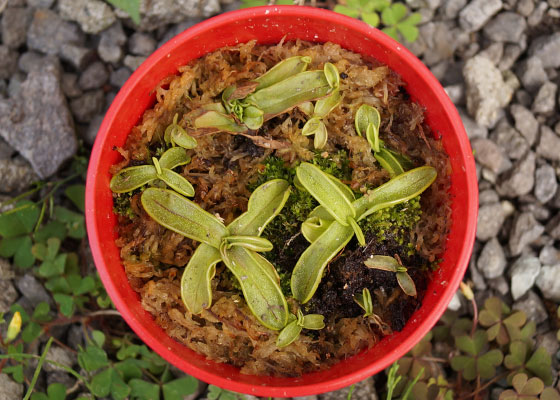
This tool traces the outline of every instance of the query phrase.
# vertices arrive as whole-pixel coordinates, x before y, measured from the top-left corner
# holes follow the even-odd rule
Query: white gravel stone
[[[491,40],[495,42],[507,42],[518,43],[526,29],[527,25],[525,18],[517,13],[507,11],[499,14],[484,27],[484,34]]]
[[[536,169],[535,182],[535,196],[540,202],[544,204],[554,197],[555,194],[558,187],[558,183],[556,177],[555,171],[553,167],[547,164],[545,164]]]
[[[556,302],[560,301],[560,263],[552,266],[543,266],[537,278],[536,283],[537,287],[541,290],[542,293],[545,298]]]
[[[534,152],[528,152],[526,156],[516,161],[513,167],[502,175],[498,184],[497,191],[502,196],[515,197],[527,194],[531,192],[534,186],[534,177],[536,160]]]
[[[525,107],[521,105],[517,104],[513,104],[510,108],[510,112],[515,120],[515,127],[523,136],[527,141],[528,145],[533,145],[536,139],[538,131],[539,126],[538,122],[534,116],[532,112]]]
[[[87,33],[97,34],[107,28],[115,22],[116,18],[110,6],[105,2],[97,0],[59,0],[58,5],[62,18],[78,22],[83,31]]]
[[[544,68],[556,68],[560,67],[560,31],[553,34],[542,36],[533,41],[529,49],[529,55],[541,59]]]
[[[540,132],[540,139],[536,151],[538,155],[550,160],[555,161],[560,160],[560,136],[555,133],[552,129],[545,125],[542,125]]]
[[[514,220],[512,228],[510,232],[509,241],[509,247],[511,255],[516,256],[521,254],[525,248],[527,246],[539,238],[544,231],[544,226],[538,223],[538,222],[531,213],[522,213]]]
[[[520,298],[532,288],[541,270],[541,264],[538,258],[531,256],[522,256],[515,262],[511,268],[510,274],[511,278],[511,293],[514,300],[518,300]]]
[[[470,32],[476,31],[483,27],[489,19],[501,9],[503,4],[501,0],[474,0],[469,2],[467,6],[460,11],[459,18],[459,22],[462,28]]]
[[[498,277],[502,275],[507,264],[505,256],[502,247],[496,238],[491,238],[485,245],[477,261],[477,268],[485,277],[490,279]]]
[[[548,314],[544,305],[539,295],[538,295],[531,289],[527,294],[513,304],[512,309],[515,310],[524,311],[527,316],[527,320],[535,322],[535,324],[539,324],[543,322],[548,318]]]
[[[556,97],[558,87],[555,83],[551,82],[545,82],[540,88],[535,99],[533,103],[532,109],[535,113],[546,114],[551,114],[555,111]]]
[[[497,236],[498,233],[505,219],[503,209],[500,203],[495,203],[491,204],[487,204],[480,207],[478,215],[476,238],[482,241],[485,241]]]

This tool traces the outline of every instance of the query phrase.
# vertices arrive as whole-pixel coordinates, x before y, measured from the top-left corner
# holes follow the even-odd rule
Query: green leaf
[[[123,169],[113,176],[110,182],[110,189],[115,193],[126,193],[145,185],[158,177],[154,166],[150,165],[141,165],[125,168]]]
[[[32,253],[32,241],[30,237],[26,236],[21,239],[14,255],[14,264],[21,268],[26,269],[32,266],[35,262],[35,258]]]
[[[131,389],[130,395],[131,399],[146,400],[160,400],[160,392],[159,385],[139,379],[133,379],[128,382]]]
[[[259,236],[270,221],[281,212],[290,194],[290,185],[286,180],[280,179],[275,179],[266,182],[255,189],[249,198],[247,211],[241,215],[228,225],[228,229],[232,235],[238,235]]]
[[[451,367],[456,371],[461,371],[465,379],[469,381],[476,379],[476,361],[473,357],[465,356],[456,356],[451,359]]]
[[[399,40],[397,27],[392,26],[390,27],[386,27],[382,29],[383,32],[395,40]]]
[[[280,348],[285,347],[294,342],[299,336],[303,327],[297,324],[298,320],[294,320],[294,321],[285,326],[280,332],[277,338],[276,346]]]
[[[267,239],[257,236],[229,236],[223,239],[226,244],[228,249],[234,246],[239,246],[257,252],[267,252],[273,250],[273,244]]]
[[[66,263],[67,253],[57,255],[54,259],[50,260],[48,259],[43,262],[38,269],[38,273],[40,277],[48,278],[60,275],[65,272],[64,271]]]
[[[32,232],[38,220],[40,212],[39,207],[30,201],[22,201],[17,203],[14,209],[19,211],[11,210],[7,212],[0,214],[0,236],[7,238],[12,238],[20,235],[27,234]]]
[[[67,389],[65,385],[58,383],[54,383],[49,385],[47,389],[48,397],[49,400],[64,400],[66,397],[66,391]]]
[[[142,377],[142,373],[141,364],[146,364],[139,360],[129,358],[122,361],[114,364],[114,367],[119,373],[125,381],[129,381],[131,379],[138,379]]]
[[[171,170],[179,166],[187,164],[192,160],[187,154],[186,149],[182,147],[172,147],[163,153],[159,160],[160,168]]]
[[[380,148],[379,152],[375,153],[374,156],[383,168],[389,173],[391,177],[395,177],[404,173],[404,169],[399,162],[395,156],[385,148]]]
[[[527,344],[521,341],[515,341],[510,344],[509,350],[510,348],[510,354],[506,355],[504,362],[505,367],[509,369],[514,369],[521,368],[524,364],[526,360],[527,356]]]
[[[493,349],[479,357],[477,361],[477,367],[478,373],[482,379],[488,379],[492,378],[496,375],[496,371],[495,367],[501,364],[503,359],[503,355],[501,351],[497,349]]]
[[[92,292],[95,288],[95,283],[94,279],[90,276],[87,276],[82,279],[81,278],[80,284],[76,287],[72,288],[75,295],[81,295]]]
[[[52,319],[49,315],[50,311],[50,307],[48,303],[46,302],[40,302],[35,308],[34,313],[33,311],[32,319],[38,322],[45,323],[43,322],[47,322]]]
[[[94,376],[92,379],[90,384],[92,393],[98,397],[106,397],[111,393],[112,373],[113,370],[111,368],[107,368]]]
[[[375,12],[363,12],[361,16],[363,21],[373,27],[377,27],[379,24],[380,20],[379,15]]]
[[[325,97],[318,100],[315,104],[313,112],[313,117],[324,118],[332,111],[341,103],[342,96],[338,87],[332,93]]]
[[[60,311],[63,315],[67,317],[71,317],[73,315],[74,311],[74,301],[73,297],[65,294],[59,293],[55,293],[53,296],[54,300],[58,303],[60,307]]]
[[[242,289],[245,300],[255,317],[265,326],[271,329],[280,330],[286,325],[288,316],[288,308],[286,300],[278,283],[270,271],[274,266],[267,260],[259,254],[238,246],[228,249],[222,246],[220,253],[224,262],[228,268],[236,277]]]
[[[93,330],[91,333],[92,339],[96,346],[97,346],[100,348],[102,348],[105,342],[105,334],[101,331],[97,330]]]
[[[357,18],[361,15],[360,14],[359,10],[354,9],[343,5],[338,4],[334,7],[333,11],[353,18]]]
[[[222,131],[236,133],[240,133],[247,132],[248,128],[244,125],[239,125],[233,117],[217,111],[206,111],[195,119],[194,124],[196,129],[203,129],[207,128],[214,129],[218,131]]]
[[[73,185],[66,187],[65,194],[82,213],[85,212],[85,185],[81,184]]]
[[[34,240],[38,243],[42,243],[46,242],[50,238],[56,238],[62,241],[66,238],[67,232],[65,224],[59,221],[53,220],[40,228],[34,235]]]
[[[324,316],[319,314],[309,314],[304,316],[303,321],[303,328],[313,330],[319,330],[324,328],[325,326],[324,320]]]
[[[339,88],[340,80],[340,78],[338,70],[335,65],[329,62],[324,63],[324,68],[323,70],[326,78],[330,87],[335,90]]]
[[[455,342],[458,349],[472,356],[476,356],[480,354],[484,347],[487,345],[488,341],[486,332],[479,330],[477,330],[472,338],[466,335],[462,336],[456,338]]]
[[[164,400],[183,400],[184,396],[186,396],[195,393],[198,386],[198,382],[194,377],[186,376],[166,383],[162,386],[163,396]]]
[[[543,347],[539,347],[532,355],[525,365],[528,370],[538,377],[542,379],[547,386],[551,385],[553,380],[551,372],[551,357],[548,353]]]
[[[72,238],[76,239],[80,239],[84,238],[86,234],[85,223],[85,219],[83,215],[69,210],[65,208],[60,206],[56,206],[54,210],[54,215],[55,219],[65,224],[68,231],[68,235]]]
[[[341,225],[348,226],[348,218],[356,218],[356,211],[352,204],[341,189],[332,180],[328,175],[315,165],[304,162],[299,165],[296,169],[297,176],[300,182],[306,189],[321,205],[327,209],[334,219],[338,221]]]
[[[29,343],[33,341],[38,338],[41,334],[42,330],[41,326],[34,322],[29,322],[31,323],[27,324],[23,331],[21,336],[23,340],[25,343]]]
[[[157,176],[165,182],[165,183],[178,193],[188,197],[194,196],[195,192],[194,188],[190,182],[185,178],[181,175],[175,172],[168,169],[162,169],[162,174]]]
[[[303,304],[310,300],[319,285],[324,269],[328,263],[350,240],[353,236],[354,232],[351,227],[342,225],[335,221],[306,249],[298,260],[294,268],[291,279],[291,289],[294,296],[299,302]]]
[[[23,364],[17,364],[19,365],[12,366],[8,366],[3,368],[2,372],[7,374],[11,374],[14,381],[18,383],[23,383],[24,381],[24,373]]]
[[[169,229],[197,241],[209,244],[212,247],[219,248],[222,238],[227,235],[227,230],[223,224],[213,215],[205,211],[197,204],[169,190],[152,188],[148,188],[142,193],[141,200],[143,207],[150,216],[160,224]]]
[[[254,80],[259,83],[255,90],[263,89],[272,85],[280,82],[291,76],[305,71],[312,60],[307,56],[295,56],[286,59],[278,63],[262,75]],[[289,0],[291,4],[294,1]]]
[[[26,237],[27,236],[20,236],[12,238],[4,238],[0,240],[0,257],[9,258],[14,256],[18,249],[23,243]]]
[[[406,41],[411,42],[409,43],[415,42],[419,35],[419,31],[417,27],[413,25],[411,25],[407,23],[401,23],[397,25],[398,32],[399,31]]]
[[[140,24],[140,0],[106,0],[111,4],[116,7],[128,13],[132,20],[138,25]]]
[[[218,250],[202,242],[195,251],[184,270],[181,281],[181,294],[183,302],[189,311],[194,314],[199,314],[204,309],[209,307],[212,303],[212,294],[211,281],[215,274],[215,265],[221,260],[221,256]]]
[[[359,136],[365,136],[369,125],[372,123],[378,132],[381,120],[379,112],[376,108],[367,104],[362,104],[358,109],[355,116],[354,121],[355,129]]]
[[[91,372],[107,366],[109,365],[109,363],[106,352],[98,346],[94,345],[88,344],[84,350],[80,350],[78,354],[78,362],[81,367],[87,371]]]
[[[401,22],[401,24],[405,24],[413,26],[418,25],[422,20],[422,16],[420,13],[416,12],[408,16],[405,20]]]
[[[546,387],[543,391],[541,395],[540,400],[560,400],[560,395],[558,391],[554,388],[550,387]]]
[[[311,243],[318,239],[327,229],[333,221],[329,219],[329,220],[322,219],[316,216],[310,216],[307,220],[303,222],[301,227],[301,231],[306,240]]]
[[[416,287],[414,282],[407,272],[397,272],[396,275],[397,280],[399,285],[405,294],[409,296],[415,297],[417,294]]]
[[[373,255],[368,258],[364,263],[368,268],[376,269],[396,273],[400,265],[394,257],[378,255]]]

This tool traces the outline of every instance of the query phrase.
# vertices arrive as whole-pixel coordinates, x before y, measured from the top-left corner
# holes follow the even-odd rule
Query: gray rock
[[[483,50],[478,55],[486,58],[490,60],[496,66],[499,64],[502,58],[504,50],[504,46],[503,42],[494,42]]]
[[[475,263],[474,257],[471,257],[471,259],[469,263],[469,270],[471,278],[472,281],[476,290],[483,291],[487,289],[486,280],[482,275],[476,266]]]
[[[107,69],[103,63],[98,61],[89,65],[83,72],[80,76],[78,83],[81,89],[84,90],[97,89],[102,87],[107,81],[109,77],[109,73]]]
[[[452,35],[447,24],[443,22],[429,22],[419,27],[420,34],[425,41],[427,47],[423,54],[423,60],[428,66],[432,66],[444,60],[451,58],[455,49],[456,42],[447,40],[444,39]]]
[[[104,94],[102,89],[85,92],[82,96],[76,98],[71,101],[70,106],[73,115],[75,116],[76,120],[82,123],[89,123],[95,115],[99,114],[103,110],[104,102]]]
[[[484,28],[484,34],[491,40],[497,42],[510,42],[515,43],[519,42],[526,29],[527,25],[525,18],[517,13],[507,11],[499,14],[488,23]]]
[[[26,190],[32,183],[37,181],[39,178],[29,163],[19,155],[18,157],[0,159],[0,175],[2,184],[0,187],[0,192],[8,193],[13,192],[20,193]]]
[[[500,195],[510,197],[515,197],[527,194],[531,192],[534,186],[535,158],[535,154],[532,152],[528,152],[526,156],[517,161],[511,169],[503,174],[500,178],[497,190]]]
[[[497,193],[493,190],[489,189],[487,190],[481,191],[479,194],[479,203],[480,205],[499,202],[499,197]]]
[[[553,8],[560,8],[560,0],[548,0],[548,5]]]
[[[488,134],[488,128],[485,126],[477,124],[463,109],[459,109],[459,114],[465,128],[467,135],[471,140],[475,138],[487,138]]]
[[[72,44],[64,44],[60,49],[60,57],[65,61],[71,64],[76,70],[80,70],[84,69],[87,64],[95,57],[95,52],[90,48]]]
[[[32,12],[30,8],[12,7],[8,7],[3,11],[2,26],[2,40],[3,44],[12,49],[17,49],[25,43],[26,39],[26,34],[27,28],[32,18]]]
[[[86,143],[91,146],[93,146],[96,137],[104,117],[103,115],[96,115],[91,121],[85,133],[83,138],[85,142]]]
[[[147,34],[139,32],[135,32],[129,39],[128,44],[128,48],[129,52],[135,55],[146,56],[150,55],[155,49],[157,45],[156,40],[151,36]]]
[[[549,209],[545,206],[539,203],[536,198],[532,198],[532,201],[526,204],[522,204],[519,208],[519,211],[526,213],[531,213],[538,221],[545,222],[550,218],[551,213]],[[520,202],[522,199],[520,196]]]
[[[470,141],[474,152],[475,160],[485,167],[491,170],[494,174],[498,174],[510,168],[512,164],[504,154],[501,148],[490,139],[477,138]]]
[[[116,18],[111,8],[107,3],[97,0],[59,0],[58,4],[60,15],[65,19],[78,22],[83,31],[87,33],[97,34],[107,28],[115,22]]]
[[[164,44],[178,34],[198,23],[203,20],[199,18],[191,18],[181,22],[173,26],[165,32],[165,33],[159,40],[158,46],[160,46]]]
[[[0,279],[0,313],[5,313],[9,312],[11,305],[18,299],[18,295],[15,289],[11,280],[7,279]]]
[[[67,343],[66,343],[70,348],[77,349],[79,345],[80,346],[84,346],[85,343],[84,338],[84,332],[81,326],[77,325],[72,325],[69,329],[67,335]]]
[[[513,117],[515,121],[515,127],[523,136],[526,140],[528,144],[532,146],[535,142],[537,135],[539,125],[537,121],[531,111],[521,105],[517,104],[513,104],[510,108],[510,112]]]
[[[539,254],[539,260],[542,264],[553,265],[559,263],[560,263],[560,250],[551,245],[545,245],[541,250]]]
[[[9,79],[16,72],[17,68],[18,56],[17,52],[16,52],[4,45],[0,45],[0,79]]]
[[[556,95],[558,87],[555,83],[551,82],[545,82],[540,88],[534,101],[532,108],[533,112],[537,113],[546,114],[550,114],[554,112],[556,99]]]
[[[533,100],[531,94],[525,90],[524,89],[520,89],[516,91],[515,96],[516,101],[521,105],[527,108],[531,106]]]
[[[485,25],[487,21],[501,9],[503,4],[501,0],[473,0],[468,3],[466,7],[462,9],[459,15],[459,23],[463,29],[469,32],[477,31]]]
[[[556,192],[558,185],[554,168],[547,164],[545,164],[536,169],[535,182],[535,197],[543,204],[553,198]]]
[[[466,5],[467,1],[468,0],[443,0],[442,11],[444,16],[449,19],[452,19],[456,18],[461,10]]]
[[[15,74],[11,76],[8,86],[7,90],[9,99],[10,98],[18,98],[21,92],[21,85],[24,81],[25,79],[25,75],[21,73],[17,72]]]
[[[538,25],[542,22],[544,16],[547,9],[547,5],[545,2],[541,1],[539,2],[538,2],[536,7],[529,17],[527,18],[527,22],[529,26],[530,27],[534,27]]]
[[[65,372],[59,371],[54,371],[47,374],[47,383],[46,381],[47,386],[52,384],[55,383],[59,383],[64,385],[68,388],[69,388],[73,387],[76,382],[76,379],[74,378],[69,374]]]
[[[544,69],[541,59],[536,57],[531,57],[526,60],[520,63],[517,69],[517,75],[522,83],[525,89],[532,93],[536,92],[544,83],[548,81],[548,77],[546,72]]]
[[[71,368],[75,361],[75,355],[69,351],[56,345],[51,347],[47,353],[46,358],[50,360],[54,361],[67,367]],[[43,366],[44,370],[48,372],[54,372],[56,371],[61,372],[65,372],[64,369],[58,366],[51,363],[45,363]]]
[[[493,65],[491,61],[483,57],[477,56],[466,62],[463,72],[465,79],[466,87],[467,107],[470,115],[473,116],[478,124],[486,126],[492,126],[497,120],[503,107],[509,103],[512,97],[513,91],[504,81],[501,72]]]
[[[118,63],[122,58],[124,54],[123,49],[127,39],[121,24],[118,20],[116,23],[101,33],[101,36],[97,50],[101,59],[106,62],[111,63]]]
[[[23,388],[24,390],[23,384],[17,383],[12,380],[8,375],[4,373],[0,373],[0,399],[5,400],[19,400],[23,398]]]
[[[140,9],[142,18],[140,26],[140,30],[150,31],[169,24],[174,24],[188,18],[208,17],[217,13],[220,11],[220,5],[218,0],[142,0]],[[117,11],[117,15],[120,15],[121,11]]]
[[[60,54],[63,46],[68,44],[79,45],[83,45],[85,41],[85,37],[76,24],[63,20],[53,11],[46,9],[37,9],[34,14],[32,22],[27,32],[27,45],[29,49],[36,50],[50,55]]]
[[[521,254],[525,248],[527,246],[540,237],[540,236],[544,231],[544,227],[536,220],[532,214],[528,213],[522,213],[514,219],[512,228],[510,232],[509,243],[509,249],[512,256],[516,256]]]
[[[556,239],[560,239],[560,213],[557,213],[555,217],[550,220],[546,227],[547,232],[552,238]]]
[[[529,48],[529,55],[540,59],[544,68],[556,68],[560,67],[560,31],[553,34],[542,36],[534,40]]]
[[[526,154],[530,147],[524,137],[512,127],[504,120],[500,122],[497,128],[491,133],[490,138],[492,140],[503,150],[510,159],[517,160]]]
[[[21,91],[16,99],[0,101],[0,136],[30,162],[39,177],[45,178],[55,173],[64,162],[74,155],[77,149],[77,143],[74,133],[72,120],[64,96],[60,87],[60,68],[55,62],[49,62],[31,71],[21,86]]]
[[[461,309],[462,305],[461,300],[461,295],[457,291],[453,296],[447,307],[448,310],[457,312],[458,311]]]
[[[463,84],[457,84],[453,85],[449,85],[444,87],[444,89],[451,100],[456,106],[461,106],[465,105],[465,89]]]
[[[362,381],[355,384],[352,394],[352,398],[374,400],[379,400],[375,388],[373,378],[370,377]],[[347,400],[350,389],[350,385],[348,387],[335,391],[325,393],[319,396],[321,400]]]
[[[496,238],[493,238],[485,244],[477,261],[477,269],[487,278],[492,279],[502,275],[507,264],[504,252],[500,244]]]
[[[507,279],[503,276],[501,276],[496,278],[487,280],[489,287],[494,290],[498,293],[503,296],[506,296],[509,292],[509,285]]]
[[[83,93],[78,84],[78,75],[71,73],[63,73],[61,80],[61,86],[62,90],[66,97],[71,98],[79,97]]]
[[[533,0],[519,0],[517,4],[517,12],[522,15],[526,17],[530,16],[535,8]]]
[[[148,57],[142,56],[136,56],[126,55],[123,61],[123,64],[131,70],[133,71],[137,69],[146,59]]]
[[[49,8],[53,5],[55,0],[27,0],[28,5],[33,8]]]
[[[537,278],[536,283],[537,286],[541,291],[544,297],[549,300],[556,301],[556,302],[560,301],[560,263],[552,266],[543,266],[539,275]]]
[[[511,268],[510,272],[511,280],[511,292],[514,300],[518,300],[532,288],[540,272],[541,264],[538,258],[531,256],[523,256],[516,260],[516,261]]]
[[[556,161],[560,160],[560,136],[556,135],[547,125],[542,125],[540,131],[540,139],[536,151],[538,155],[550,160]]]
[[[29,300],[33,307],[35,307],[41,302],[53,303],[49,295],[42,284],[32,275],[33,274],[28,273],[21,277],[16,280],[16,286],[22,295]]]
[[[560,348],[560,343],[558,339],[556,330],[550,331],[543,334],[538,334],[536,337],[535,348],[543,348],[548,354],[553,355],[553,366],[557,364],[557,358],[554,357],[558,352]]]
[[[25,73],[29,73],[32,69],[36,68],[42,64],[45,60],[45,56],[37,52],[33,51],[28,51],[20,55],[18,62],[18,68]]]
[[[528,321],[532,321],[536,324],[539,324],[547,320],[548,316],[546,309],[542,301],[538,295],[531,289],[527,294],[513,304],[512,309],[525,312],[527,317]]]
[[[132,73],[129,69],[125,67],[122,67],[118,69],[111,72],[110,77],[110,84],[117,88],[119,88],[123,86],[126,81],[130,77]]]
[[[498,65],[498,70],[505,71],[511,69],[512,67],[518,59],[521,54],[523,53],[524,49],[517,44],[508,43],[504,47],[504,51],[501,59]]]
[[[0,138],[0,160],[10,159],[14,154],[15,150],[8,145],[4,140]]]
[[[477,229],[476,236],[478,240],[485,241],[494,237],[496,237],[505,219],[504,211],[500,203],[494,203],[492,204],[487,204],[480,207],[478,215]]]

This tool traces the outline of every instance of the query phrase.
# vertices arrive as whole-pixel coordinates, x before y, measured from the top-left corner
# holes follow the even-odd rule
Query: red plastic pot
[[[86,199],[86,215],[88,234],[95,263],[108,293],[125,320],[144,342],[169,362],[196,378],[230,390],[261,396],[286,397],[309,395],[335,390],[357,382],[382,370],[409,351],[432,327],[440,318],[457,289],[467,267],[475,237],[478,203],[478,195],[474,160],[469,142],[457,111],[437,80],[421,62],[401,45],[381,32],[355,19],[320,9],[291,6],[249,8],[224,14],[192,27],[169,41],[146,60],[124,85],[105,116],[92,151],[87,178]],[[111,176],[108,168],[121,159],[113,147],[123,145],[130,130],[140,119],[144,111],[154,103],[153,89],[164,77],[177,72],[177,67],[219,48],[256,39],[261,43],[278,43],[283,37],[318,42],[334,42],[349,50],[376,58],[401,75],[412,99],[426,108],[426,122],[441,139],[452,163],[452,225],[442,263],[429,286],[421,308],[415,313],[402,331],[384,339],[373,348],[340,363],[325,371],[292,378],[259,377],[241,374],[237,368],[209,361],[170,338],[154,321],[151,315],[142,308],[138,296],[130,286],[121,263],[115,241],[116,218],[112,211],[113,204],[109,183]]]

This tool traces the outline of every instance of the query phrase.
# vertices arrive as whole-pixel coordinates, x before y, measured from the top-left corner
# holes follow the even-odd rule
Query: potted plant
[[[162,47],[137,70],[122,89],[107,114],[94,147],[89,167],[86,200],[88,231],[95,262],[108,292],[125,319],[144,341],[167,360],[195,377],[232,390],[264,396],[297,396],[337,389],[376,373],[407,352],[426,333],[442,314],[461,280],[469,259],[475,232],[477,201],[476,181],[472,154],[457,112],[435,79],[421,63],[397,43],[359,21],[322,10],[297,7],[264,7],[225,14],[195,26]],[[262,204],[278,203],[274,210],[248,209],[266,220],[259,227],[233,222],[226,226],[218,219],[197,209],[187,197],[193,195],[192,186],[174,175],[173,168],[186,160],[183,155],[165,153],[148,165],[112,176],[109,169],[119,160],[112,147],[123,145],[129,132],[155,100],[151,92],[164,77],[176,73],[178,67],[213,50],[254,39],[263,44],[278,43],[285,35],[287,40],[294,39],[337,43],[346,48],[385,63],[402,77],[412,98],[426,108],[427,123],[435,134],[440,134],[451,163],[452,222],[442,263],[429,284],[421,308],[415,312],[402,331],[388,336],[369,350],[335,365],[329,369],[295,378],[258,377],[242,374],[234,367],[209,361],[170,338],[144,309],[129,284],[115,242],[116,236],[111,187],[116,191],[129,189],[118,186],[138,178],[141,186],[152,179],[160,179],[168,185],[168,189],[146,189],[142,195],[143,208],[160,224],[203,243],[198,257],[210,265],[222,260],[237,278],[249,306],[263,325],[280,331],[278,345],[288,345],[303,328],[319,329],[323,321],[317,316],[291,313],[271,274],[252,276],[238,268],[239,264],[258,263],[267,272],[266,261],[259,253],[270,248],[268,241],[259,235],[258,229],[277,215],[288,190],[285,180],[272,180],[256,188],[251,196],[259,196]],[[364,241],[358,221],[375,207],[368,201],[350,198],[346,189],[318,168],[304,162],[296,170],[298,181],[323,207],[325,212],[310,217],[302,231],[313,247],[313,236],[319,234],[333,250],[318,263],[312,249],[307,255],[321,268],[309,268],[305,258],[296,266],[291,283],[294,297],[302,303],[307,302],[318,286],[323,269],[344,242],[355,236],[360,243]],[[356,113],[356,129],[367,138],[378,162],[394,177],[391,181],[410,191],[399,199],[410,199],[430,184],[434,177],[429,169],[416,168],[406,172],[398,158],[385,147],[376,134],[379,122],[374,112],[366,107]],[[267,116],[267,105],[255,93],[250,103],[243,96],[233,95],[225,90],[221,107],[206,110],[194,119],[198,129],[257,129]],[[317,100],[304,129],[306,134],[313,135],[315,148],[321,149],[327,139],[320,121],[331,105],[318,106],[317,96],[305,100]],[[326,64],[323,72],[315,74],[322,80],[312,90],[325,90],[321,97],[336,103],[338,74]],[[407,269],[399,259],[374,259],[365,267],[395,272],[402,287],[407,284]],[[196,144],[179,130],[176,119],[165,134],[167,140],[184,147]],[[263,299],[250,288],[251,282],[268,286],[266,302],[275,302],[278,312],[271,316],[262,310]],[[203,297],[183,296],[186,304],[190,303],[193,309],[208,306],[208,301],[196,300],[208,295],[208,285],[197,285]],[[371,295],[365,292],[356,302],[371,315]],[[204,234],[192,230],[192,222],[204,220]],[[174,216],[183,209],[190,223],[180,224]],[[160,207],[164,204],[174,204],[176,208]],[[280,112],[270,107],[268,114]],[[386,201],[398,201],[389,195]],[[237,118],[228,118],[234,112]]]

